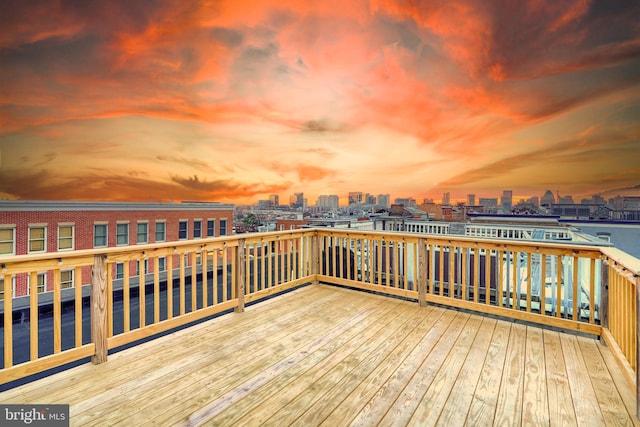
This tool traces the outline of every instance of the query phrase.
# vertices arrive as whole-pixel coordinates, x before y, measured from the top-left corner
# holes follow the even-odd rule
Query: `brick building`
[[[0,200],[0,258],[8,256],[156,243],[230,235],[233,216],[233,205],[214,203],[185,202],[179,203],[72,202],[64,201],[16,201]],[[29,276],[18,275],[12,278],[13,296],[29,295]],[[38,292],[49,292],[53,283],[52,272],[38,274]],[[74,270],[61,271],[61,284],[63,288],[75,286]],[[130,276],[138,276],[142,267],[131,262],[129,269]],[[117,264],[113,273],[115,279],[123,275],[124,264]],[[144,273],[153,273],[153,264],[142,266]],[[4,299],[3,282],[4,278],[0,278],[0,299]],[[88,272],[82,274],[85,285],[90,277]],[[162,262],[159,269],[165,269]]]

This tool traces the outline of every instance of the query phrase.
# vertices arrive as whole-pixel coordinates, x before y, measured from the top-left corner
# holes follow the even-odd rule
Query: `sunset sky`
[[[542,194],[547,189],[576,197],[640,184],[640,2],[571,0],[500,1],[274,0],[269,1],[111,0],[3,0],[0,6],[0,198],[71,200],[206,200],[248,204],[277,193],[285,202],[293,192],[303,192],[312,205],[319,194],[337,194],[344,199],[349,191],[439,200],[446,190],[456,199],[473,192],[479,197],[498,197],[504,189],[512,189],[515,198]]]

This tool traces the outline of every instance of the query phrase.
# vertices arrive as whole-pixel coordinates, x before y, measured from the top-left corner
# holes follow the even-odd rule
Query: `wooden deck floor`
[[[1,403],[67,403],[71,405],[71,425],[271,425],[275,426],[410,425],[503,425],[640,425],[635,418],[633,394],[616,365],[608,349],[594,340],[432,306],[421,308],[415,303],[324,285],[312,285],[247,308],[245,313],[227,315],[109,356],[108,362],[100,365],[84,365],[2,393]]]

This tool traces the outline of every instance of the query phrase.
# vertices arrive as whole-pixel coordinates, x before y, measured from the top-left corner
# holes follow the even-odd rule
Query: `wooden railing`
[[[621,366],[629,383],[636,386],[638,413],[640,415],[640,372],[638,368],[640,361],[640,353],[638,345],[640,338],[639,326],[640,322],[640,312],[638,308],[640,304],[640,261],[615,248],[602,248],[602,257],[605,267],[602,274],[602,286],[608,289],[604,294],[603,304],[608,306],[607,314],[602,321],[603,330],[602,336]]]
[[[575,245],[412,234],[326,229],[310,229],[93,250],[0,258],[1,274],[4,280],[4,295],[11,295],[13,280],[29,280],[29,296],[3,299],[3,354],[0,384],[88,357],[96,364],[105,361],[109,350],[230,310],[243,311],[245,304],[305,283],[322,282],[412,299],[423,305],[435,303],[538,324],[599,335],[612,349],[625,369],[630,383],[637,384],[638,360],[638,260],[614,249]],[[46,274],[53,284],[52,292],[38,293],[36,276]],[[63,290],[60,274],[72,270],[75,286]]]
[[[15,280],[29,283],[29,296],[5,299],[0,302],[3,313],[2,338],[3,347],[0,380],[2,384],[88,357],[96,364],[105,361],[109,350],[230,310],[243,311],[245,302],[249,302],[312,280],[310,252],[313,231],[292,231],[240,237],[227,237],[81,251],[18,256],[0,259],[1,274],[4,280],[4,295],[11,295]],[[38,275],[45,275],[53,285],[51,292],[37,293]],[[61,272],[73,270],[74,287],[62,289]]]

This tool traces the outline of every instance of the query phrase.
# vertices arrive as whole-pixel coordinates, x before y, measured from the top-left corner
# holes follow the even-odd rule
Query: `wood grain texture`
[[[630,387],[608,348],[591,339],[434,306],[421,307],[415,302],[327,285],[309,285],[247,307],[244,312],[224,315],[114,354],[102,365],[86,364],[1,393],[1,403],[70,403],[72,425],[325,425],[581,425],[634,425],[635,390]],[[93,353],[93,345],[73,353]],[[55,357],[68,357],[66,351]]]

